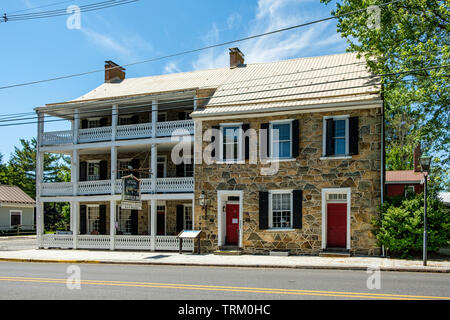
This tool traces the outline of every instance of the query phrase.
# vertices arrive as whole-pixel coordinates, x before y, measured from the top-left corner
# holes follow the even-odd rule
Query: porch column
[[[37,147],[42,146],[42,142],[44,135],[44,125],[45,117],[43,113],[41,112],[37,112],[38,121],[37,126],[37,131],[38,129],[37,136]]]
[[[42,244],[44,229],[44,204],[41,200],[41,189],[43,178],[44,153],[40,151],[39,145],[37,149],[36,168],[36,231],[38,246],[40,248],[42,248]]]
[[[115,239],[116,229],[115,225],[116,217],[116,201],[112,200],[110,202],[110,250],[115,250]]]
[[[75,109],[74,112],[73,130],[73,144],[77,144],[78,142],[79,130],[80,126],[80,122],[79,109]]]
[[[111,157],[110,162],[111,160],[111,167],[110,165],[111,170],[110,174],[111,180],[111,195],[115,195],[115,189],[117,173],[117,148],[116,146],[112,146],[111,149]]]
[[[118,106],[117,104],[113,104],[112,109],[112,141],[115,141],[116,139],[116,132],[118,120]]]
[[[72,227],[71,229],[73,237],[73,249],[77,249],[78,243],[79,223],[79,212],[78,214],[79,207],[79,203],[75,201],[71,201],[70,204],[70,213],[72,221]]]
[[[152,237],[152,242],[151,250],[154,251],[155,251],[156,247],[156,235],[157,227],[156,223],[157,207],[157,200],[152,198],[150,206],[151,216],[151,230],[150,234]]]
[[[156,143],[152,143],[151,148],[151,167],[150,165],[151,171],[151,190],[153,194],[156,193],[156,188],[157,166],[157,145]],[[156,100],[152,100],[152,138],[156,140],[157,134],[157,127],[158,109],[158,105]]]
[[[79,150],[75,148],[72,152],[71,159],[71,174],[72,192],[73,196],[77,196],[78,187],[79,167]]]

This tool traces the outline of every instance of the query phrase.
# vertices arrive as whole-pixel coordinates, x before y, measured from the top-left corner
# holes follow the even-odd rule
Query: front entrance
[[[327,248],[346,248],[347,226],[347,203],[327,203]]]
[[[227,245],[238,245],[239,233],[239,204],[227,204],[226,207],[226,240],[225,240]]]

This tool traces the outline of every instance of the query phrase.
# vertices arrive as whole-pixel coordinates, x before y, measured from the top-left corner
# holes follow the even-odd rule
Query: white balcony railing
[[[176,178],[160,178],[156,179],[156,191],[169,193],[172,192],[194,192],[194,177],[178,177]],[[97,181],[88,181],[78,182],[77,195],[111,194],[111,180],[99,180]],[[41,196],[64,196],[73,195],[73,183],[69,182],[61,182],[57,183],[41,183]],[[141,179],[141,193],[152,193],[151,184],[151,179],[143,178],[145,179]],[[119,195],[122,191],[122,180],[116,180],[115,185],[115,193]]]
[[[155,236],[133,235],[117,235],[113,236],[115,249],[138,250],[150,250],[154,246],[155,250],[175,251],[179,250],[179,239],[175,236]],[[77,235],[78,248],[83,249],[109,249],[111,242],[111,235]],[[73,248],[73,235],[46,234],[42,236],[42,246],[45,248]],[[193,239],[183,239],[182,246],[182,250],[187,251],[194,251],[194,243]]]
[[[192,135],[194,132],[194,120],[182,120],[178,121],[157,122],[156,135],[158,137],[169,137],[173,135],[179,136],[182,135]],[[152,123],[143,123],[141,124],[137,124],[117,126],[116,131],[116,139],[127,139],[150,138],[152,135],[151,131]],[[102,127],[83,129],[79,129],[78,136],[79,143],[83,143],[109,141],[112,139],[112,127]],[[46,146],[53,145],[73,144],[73,131],[71,130],[64,131],[44,132],[42,136],[42,145]]]

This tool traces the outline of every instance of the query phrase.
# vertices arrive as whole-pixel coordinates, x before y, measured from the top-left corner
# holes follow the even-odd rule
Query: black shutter
[[[263,138],[262,134],[260,135],[261,147],[262,148],[261,157],[266,159],[270,157],[270,132],[269,127],[270,129],[270,124],[268,123],[262,123],[260,128],[266,132],[266,136],[265,141]],[[266,142],[265,145],[265,146],[266,149],[264,153],[263,145],[264,141]]]
[[[87,209],[86,205],[80,205],[80,234],[86,234],[87,230]]]
[[[357,117],[350,117],[349,120],[349,154],[352,155],[357,155],[359,150],[358,146],[359,138],[359,118]]]
[[[81,162],[80,162],[79,179],[79,181],[86,181],[87,179],[87,162],[83,161]]]
[[[183,163],[176,165],[176,177],[183,177],[184,175],[184,163]]]
[[[107,180],[108,178],[108,161],[104,160],[103,160],[99,162],[100,180]]]
[[[299,120],[294,120],[292,123],[292,153],[291,151],[292,158],[295,158],[299,156]]]
[[[244,136],[244,142],[243,140],[244,146],[244,159],[247,160],[249,159],[249,154],[250,134],[248,131],[250,127],[250,125],[248,124],[244,124],[242,125],[242,129]],[[247,136],[246,134],[247,132]]]
[[[139,122],[139,116],[137,115],[133,115],[131,118],[131,124],[138,124]]]
[[[106,205],[100,205],[99,208],[99,234],[105,235],[106,233]]]
[[[217,151],[215,148],[211,151],[211,156],[213,160],[219,160],[219,145],[218,140],[216,143],[216,139],[218,139],[220,141],[219,137],[221,136],[216,136],[215,134],[215,130],[220,131],[220,126],[212,126],[213,131],[211,141],[212,145],[217,147]]]
[[[186,116],[185,112],[178,112],[178,120],[186,120]]]
[[[100,123],[100,127],[104,127],[107,126],[107,118],[101,118],[99,122]]]
[[[268,205],[269,193],[266,191],[260,191],[259,194],[259,229],[263,230],[264,229],[268,229],[269,225],[269,214],[268,210],[269,206]]]
[[[137,235],[138,233],[138,210],[131,210],[131,234],[133,235]]]
[[[294,190],[293,193],[293,224],[292,224],[294,229],[295,228],[301,229],[302,227],[302,203],[303,199],[302,194],[302,190]]]
[[[88,128],[88,121],[87,119],[83,119],[82,121],[81,119],[81,129],[85,129]]]
[[[327,119],[326,120],[326,151],[325,155],[328,156],[334,155],[334,143],[333,139],[334,135],[334,120],[331,118]]]
[[[176,232],[179,233],[183,230],[184,224],[184,206],[182,205],[177,205],[176,208]]]
[[[138,178],[140,177],[140,173],[137,171],[135,170],[139,169],[140,165],[140,163],[139,159],[132,159],[130,162],[130,164],[134,170],[132,172],[134,176]]]

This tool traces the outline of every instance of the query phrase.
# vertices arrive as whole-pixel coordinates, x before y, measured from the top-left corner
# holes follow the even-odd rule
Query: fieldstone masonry
[[[237,120],[228,119],[220,121],[202,121],[202,132],[222,122],[238,122],[249,123],[251,128],[259,132],[260,125],[273,120],[292,119],[299,119],[299,156],[293,161],[280,161],[278,174],[270,176],[261,175],[260,170],[263,166],[258,158],[258,164],[214,164],[208,165],[204,163],[195,165],[195,227],[203,230],[201,243],[202,251],[210,252],[218,249],[217,190],[244,190],[243,207],[243,251],[247,253],[267,253],[272,250],[287,250],[292,254],[317,254],[321,251],[322,231],[322,208],[321,189],[326,188],[351,188],[351,253],[356,254],[375,255],[379,252],[373,232],[371,219],[379,214],[377,208],[381,201],[381,108],[371,108],[367,109],[332,112],[310,113],[272,117],[245,118]],[[302,229],[296,229],[280,231],[259,229],[259,192],[279,189],[303,189]],[[346,115],[359,116],[359,154],[347,159],[322,159],[322,144],[323,116]],[[203,190],[209,203],[205,211],[198,203],[198,198]],[[196,138],[196,153],[200,150],[199,139]],[[205,141],[202,144],[202,151],[210,143]]]

